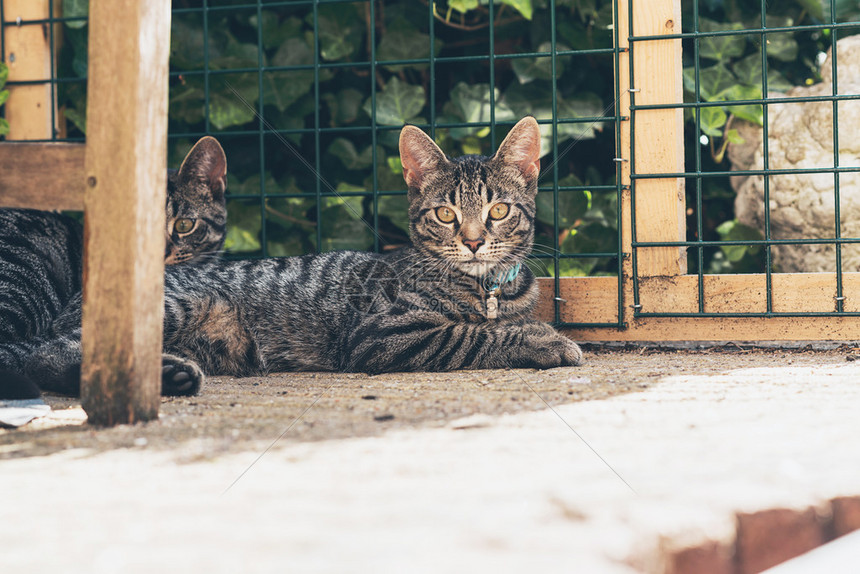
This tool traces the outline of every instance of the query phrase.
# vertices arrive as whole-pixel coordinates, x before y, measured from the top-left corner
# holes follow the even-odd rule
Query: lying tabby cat
[[[448,160],[434,142],[419,129],[407,125],[400,134],[400,153],[408,188],[412,246],[387,254],[342,251],[301,257],[248,261],[212,261],[202,266],[178,266],[167,269],[163,387],[175,392],[197,392],[203,373],[241,376],[267,372],[307,370],[379,372],[524,367],[545,368],[580,364],[581,349],[548,325],[530,318],[538,293],[534,277],[522,263],[532,246],[541,138],[536,120],[527,116],[514,127],[492,159],[473,155]],[[63,392],[77,392],[80,353],[79,304],[59,319],[55,327],[60,336],[37,351],[27,363],[27,370],[42,388]]]
[[[28,397],[39,394],[32,387],[9,373],[21,369],[20,360],[38,343],[32,339],[46,334],[52,322],[81,288],[83,237],[82,227],[76,220],[58,213],[21,209],[0,209],[0,343],[16,343],[0,346],[0,377],[0,398],[15,398],[22,393]],[[220,144],[213,137],[204,137],[198,141],[185,158],[179,170],[168,170],[166,206],[166,237],[165,264],[189,262],[193,259],[203,260],[221,250],[225,236],[226,210],[224,193],[226,186],[226,159]]]

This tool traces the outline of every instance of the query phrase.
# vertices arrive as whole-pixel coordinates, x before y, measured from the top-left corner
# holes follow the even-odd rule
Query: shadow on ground
[[[523,370],[465,371],[450,373],[403,373],[374,376],[336,373],[289,373],[247,378],[211,377],[198,397],[163,399],[159,421],[105,429],[89,426],[77,399],[46,395],[54,413],[17,430],[0,430],[0,459],[46,455],[71,448],[97,452],[126,448],[171,449],[180,461],[190,462],[215,458],[226,453],[265,449],[277,441],[309,441],[378,435],[390,429],[455,425],[468,416],[464,426],[481,426],[481,417],[547,409],[553,405],[606,398],[647,388],[665,377],[684,374],[714,375],[740,368],[838,363],[854,357],[852,349],[821,350],[753,350],[724,347],[709,350],[591,349],[582,367],[553,369],[545,371]]]

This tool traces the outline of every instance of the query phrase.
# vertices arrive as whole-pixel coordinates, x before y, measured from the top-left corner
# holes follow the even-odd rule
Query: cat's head
[[[496,266],[511,266],[523,260],[530,250],[534,235],[535,201],[540,164],[540,130],[534,118],[526,116],[515,125],[492,157],[471,155],[448,159],[431,138],[415,126],[405,126],[401,132],[399,146],[404,175],[408,186],[411,239],[417,248],[436,255],[464,272],[477,277],[487,273]]]
[[[204,258],[220,251],[224,244],[227,217],[225,200],[226,182],[226,157],[221,146],[215,138],[206,135],[198,141],[185,157],[179,170],[169,170],[166,210],[166,236],[165,264],[183,263],[198,257]]]

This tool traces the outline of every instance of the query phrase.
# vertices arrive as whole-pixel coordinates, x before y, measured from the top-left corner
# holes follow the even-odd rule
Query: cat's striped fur
[[[32,395],[36,390],[11,374],[22,370],[21,362],[48,332],[52,322],[81,288],[82,273],[83,229],[76,220],[63,214],[23,209],[0,209],[0,343],[6,344],[0,347],[0,397],[11,398],[17,392]],[[226,179],[226,159],[219,143],[213,137],[203,137],[189,152],[178,170],[168,170],[166,206],[166,241],[165,262],[169,264],[208,259],[221,250],[225,238],[226,216],[225,195]]]
[[[538,294],[535,279],[525,266],[518,274],[507,273],[527,256],[533,239],[540,143],[539,127],[533,118],[524,118],[514,127],[493,158],[469,156],[448,160],[431,139],[410,125],[401,132],[400,151],[409,190],[412,246],[392,253],[335,252],[301,257],[252,261],[212,261],[203,266],[169,268],[165,279],[166,304],[164,341],[166,385],[173,385],[176,371],[190,377],[189,366],[176,357],[196,363],[207,374],[247,375],[272,371],[325,370],[370,372],[523,367],[544,368],[580,364],[581,349],[548,325],[529,318]],[[27,368],[44,388],[62,389],[69,384],[57,381],[74,361],[79,359],[79,329],[33,354]],[[488,290],[498,284],[499,311],[496,319],[487,318]],[[58,331],[76,328],[80,319],[71,312],[58,323]],[[490,212],[498,203],[507,206]]]

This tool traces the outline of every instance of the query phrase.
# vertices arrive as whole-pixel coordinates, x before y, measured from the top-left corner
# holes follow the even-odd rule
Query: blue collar
[[[485,276],[482,283],[489,293],[494,294],[498,291],[503,284],[513,282],[517,277],[521,268],[521,263],[517,263],[516,265],[508,269],[506,272],[500,271],[491,276]]]

